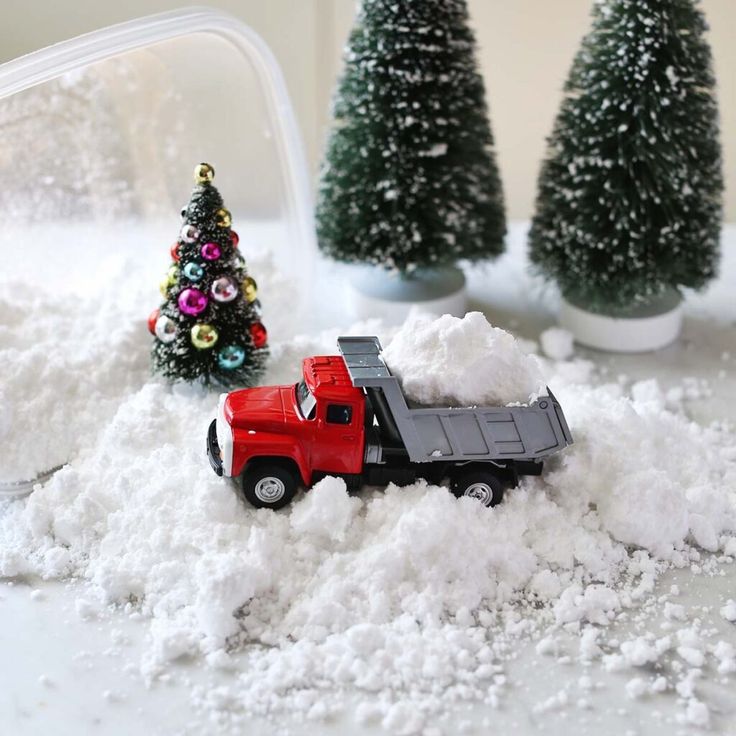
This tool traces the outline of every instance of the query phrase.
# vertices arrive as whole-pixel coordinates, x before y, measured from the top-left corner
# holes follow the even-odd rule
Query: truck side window
[[[349,405],[329,404],[327,407],[326,416],[326,420],[328,423],[341,424],[345,425],[350,423],[352,419],[352,407]]]

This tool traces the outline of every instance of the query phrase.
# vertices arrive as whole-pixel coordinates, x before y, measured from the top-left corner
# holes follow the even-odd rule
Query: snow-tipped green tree
[[[549,141],[549,151],[540,174],[537,204],[530,235],[531,258],[546,276],[557,281],[565,298],[594,311],[612,311],[654,299],[671,288],[704,286],[715,274],[718,266],[722,179],[717,107],[705,19],[693,0],[600,0],[594,4],[592,30],[584,40],[565,87],[566,94]]]
[[[322,168],[317,213],[319,243],[324,252],[337,260],[375,264],[410,274],[415,268],[449,265],[461,259],[479,260],[493,257],[502,252],[505,223],[501,185],[495,160],[482,79],[477,71],[474,36],[469,27],[466,0],[363,0],[346,52],[344,70],[333,104],[334,123]]]

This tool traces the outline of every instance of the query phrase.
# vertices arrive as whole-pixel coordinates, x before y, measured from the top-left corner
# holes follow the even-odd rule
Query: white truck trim
[[[233,431],[225,417],[224,408],[225,401],[228,395],[227,393],[221,393],[219,399],[216,426],[217,439],[220,450],[222,464],[223,476],[232,477],[233,451]]]

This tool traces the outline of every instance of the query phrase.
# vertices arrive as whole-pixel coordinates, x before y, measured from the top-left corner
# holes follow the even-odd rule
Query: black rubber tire
[[[475,498],[484,505],[488,507],[496,506],[502,501],[505,488],[503,481],[493,473],[476,470],[460,473],[451,482],[452,493],[457,497],[469,496]]]
[[[298,480],[293,471],[286,466],[274,463],[260,463],[246,469],[242,478],[243,493],[247,501],[256,508],[268,508],[275,510],[282,508],[292,501],[298,489]]]

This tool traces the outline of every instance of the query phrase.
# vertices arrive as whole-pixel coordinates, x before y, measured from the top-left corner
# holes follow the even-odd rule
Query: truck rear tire
[[[491,473],[475,470],[459,474],[452,481],[451,485],[452,491],[458,498],[464,496],[474,498],[487,507],[495,506],[502,501],[504,493],[504,484],[497,476]]]
[[[252,467],[247,468],[243,476],[243,490],[246,500],[256,508],[269,508],[275,510],[279,509],[289,504],[296,493],[298,484],[296,476],[290,469],[282,465],[274,464],[258,464]]]

